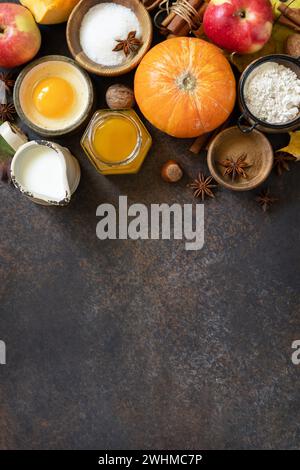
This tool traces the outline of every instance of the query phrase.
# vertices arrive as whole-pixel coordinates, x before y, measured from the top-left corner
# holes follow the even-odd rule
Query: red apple
[[[210,40],[217,45],[232,52],[237,52],[243,54],[256,52],[264,46],[269,39],[272,31],[273,15],[271,4],[269,0],[211,0],[204,14],[203,24],[205,33]]]
[[[2,67],[9,68],[21,65],[31,60],[37,53],[41,44],[41,35],[38,27],[30,11],[22,6],[21,5],[6,3],[0,3],[0,66]]]

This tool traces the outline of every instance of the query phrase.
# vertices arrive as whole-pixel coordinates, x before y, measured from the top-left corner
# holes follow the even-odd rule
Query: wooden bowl
[[[214,179],[221,185],[228,189],[238,191],[244,191],[253,189],[260,185],[269,175],[272,169],[273,163],[273,150],[269,141],[261,132],[254,130],[250,133],[246,134],[241,132],[238,127],[230,127],[219,133],[214,139],[210,145],[208,150],[207,161],[210,172]],[[226,168],[219,163],[229,157],[231,157],[235,160],[243,154],[246,154],[246,162],[251,166],[245,169],[247,179],[239,176],[232,181],[232,177],[228,175],[224,175]]]
[[[67,26],[67,42],[71,53],[79,65],[91,73],[102,76],[119,76],[128,73],[138,65],[146,53],[149,49],[151,45],[153,33],[152,22],[148,12],[142,3],[138,0],[81,0],[73,10],[69,18]],[[122,5],[131,9],[136,15],[140,23],[142,31],[142,45],[135,55],[127,59],[122,65],[114,66],[103,66],[89,59],[83,51],[80,42],[80,29],[82,20],[86,13],[97,4],[110,2]]]

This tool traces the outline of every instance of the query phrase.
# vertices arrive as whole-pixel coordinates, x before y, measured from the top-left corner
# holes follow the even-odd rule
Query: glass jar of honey
[[[152,138],[134,110],[129,109],[127,110],[100,110],[95,113],[90,122],[81,140],[81,144],[85,152],[97,170],[102,174],[117,174],[134,173],[138,172],[152,144]]]

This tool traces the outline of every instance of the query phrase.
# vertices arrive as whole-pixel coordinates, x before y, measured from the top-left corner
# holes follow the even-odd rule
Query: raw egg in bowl
[[[94,93],[92,83],[89,77],[73,60],[63,56],[46,56],[32,63],[23,70],[17,79],[14,90],[14,101],[17,113],[26,125],[39,134],[46,136],[61,136],[77,130],[86,122],[92,110],[94,99]]]

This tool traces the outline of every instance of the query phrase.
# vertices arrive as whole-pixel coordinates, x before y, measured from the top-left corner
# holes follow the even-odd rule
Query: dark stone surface
[[[119,195],[127,195],[130,203],[178,202],[182,204],[192,202],[191,192],[185,183],[201,169],[206,169],[205,156],[195,157],[188,152],[190,141],[179,141],[163,135],[147,124],[154,140],[153,147],[139,174],[134,176],[103,177],[97,174],[79,148],[79,134],[62,140],[78,158],[82,169],[82,181],[70,206],[65,208],[48,208],[35,205],[12,188],[1,185],[0,295],[1,299],[0,338],[7,343],[7,365],[0,367],[0,449],[90,448],[107,449],[159,448],[164,449],[299,448],[300,430],[299,367],[291,363],[291,342],[300,338],[299,295],[300,165],[280,178],[272,174],[268,183],[281,202],[265,215],[254,202],[255,192],[237,194],[219,188],[216,199],[205,202],[205,247],[199,252],[186,252],[182,241],[99,241],[96,237],[96,208],[102,201],[117,204]],[[44,28],[41,55],[52,53],[67,54],[63,26]],[[187,175],[180,184],[172,186],[160,181],[160,165],[169,158],[179,159]],[[99,107],[103,105],[107,81],[95,78]]]

